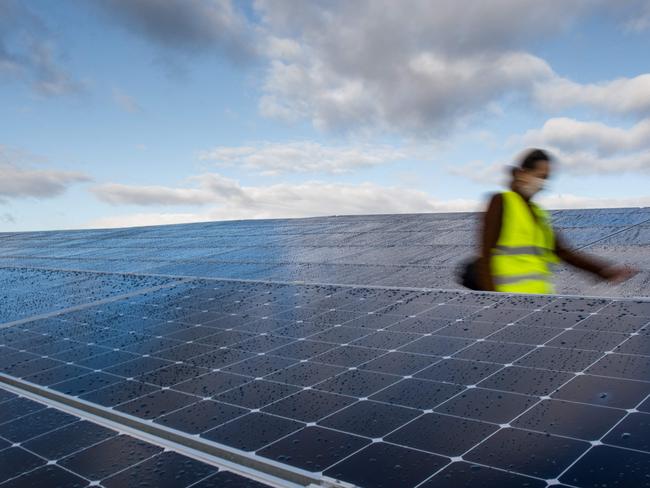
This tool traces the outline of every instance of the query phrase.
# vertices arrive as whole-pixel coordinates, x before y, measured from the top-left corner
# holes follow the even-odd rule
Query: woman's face
[[[535,167],[531,169],[521,169],[519,170],[515,179],[515,183],[517,188],[522,194],[528,198],[530,198],[543,189],[546,181],[550,175],[550,163],[547,161],[541,160],[536,162]]]

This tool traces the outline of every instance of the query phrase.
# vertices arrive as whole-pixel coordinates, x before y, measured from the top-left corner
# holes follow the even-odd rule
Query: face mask
[[[545,179],[541,178],[530,176],[526,182],[520,184],[520,191],[525,197],[530,198],[536,194],[544,189]]]

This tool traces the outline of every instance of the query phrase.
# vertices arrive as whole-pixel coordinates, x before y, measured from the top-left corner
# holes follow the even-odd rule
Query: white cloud
[[[485,114],[505,97],[518,94],[526,97],[538,86],[559,78],[543,59],[521,50],[527,41],[560,32],[583,12],[603,3],[591,1],[539,2],[532,0],[465,1],[445,0],[431,1],[405,0],[400,2],[371,0],[318,2],[283,0],[258,0],[256,6],[262,17],[262,26],[267,37],[269,64],[259,108],[265,116],[289,120],[308,119],[319,129],[340,130],[378,129],[399,132],[409,135],[440,135]]]
[[[449,173],[483,185],[489,184],[497,186],[505,186],[510,177],[509,168],[507,164],[500,162],[487,163],[477,160],[462,165],[454,166],[449,166],[446,168]]]
[[[395,130],[408,134],[426,135],[432,133],[448,132],[464,121],[488,110],[493,102],[508,92],[524,90],[537,80],[549,78],[553,72],[542,59],[522,52],[470,55],[458,58],[428,51],[409,52],[395,65],[386,65],[368,79],[363,73],[353,74],[341,73],[322,62],[314,52],[306,52],[304,62],[287,62],[276,60],[271,63],[260,105],[262,115],[288,120],[309,118],[315,127],[324,130],[356,130],[363,128]]]
[[[622,78],[596,83],[581,84],[560,77],[536,83],[533,90],[533,95],[539,104],[550,110],[559,110],[579,106],[585,106],[597,109],[607,113],[641,115],[650,115],[650,74],[644,74],[631,78]]]
[[[160,186],[135,186],[113,183],[109,183],[92,188],[91,191],[96,197],[105,202],[114,205],[136,205],[143,206],[166,205],[202,205],[214,201],[215,197],[211,192],[201,189],[179,189]]]
[[[208,210],[198,213],[140,213],[136,215],[116,216],[92,222],[92,226],[149,225],[153,222],[163,223],[217,220],[305,217],[324,215],[465,211],[478,209],[477,201],[460,199],[449,201],[437,200],[424,192],[395,186],[387,187],[372,183],[350,184],[328,183],[314,181],[297,184],[280,184],[265,186],[244,186],[216,174],[206,174],[190,178],[198,183],[199,188],[142,187],[113,184],[103,185],[93,190],[97,197],[115,205],[179,205],[188,204],[208,206]]]
[[[361,132],[379,130],[414,137],[438,137],[486,117],[494,117],[501,105],[516,100],[535,101],[544,109],[552,112],[574,106],[586,106],[617,114],[647,114],[650,109],[650,74],[584,84],[560,77],[545,60],[526,51],[533,42],[561,33],[588,13],[617,14],[630,11],[645,12],[642,1],[566,0],[559,2],[540,2],[536,0],[399,0],[333,0],[325,2],[294,0],[254,0],[252,14],[245,13],[239,4],[230,0],[108,0],[97,2],[129,30],[155,43],[165,53],[221,52],[236,61],[253,57],[266,61],[266,70],[260,84],[259,110],[264,116],[289,121],[309,120],[318,130]],[[166,64],[171,68],[184,59],[177,57]]]
[[[161,186],[141,186],[110,183],[101,185],[91,188],[91,192],[102,201],[114,205],[127,205],[150,206],[162,205],[166,206],[175,205],[184,205],[199,206],[220,201],[245,201],[248,197],[236,181],[229,179],[217,174],[205,174],[191,178],[188,180],[199,182],[199,188],[173,188]]]
[[[606,157],[599,156],[597,152],[586,150],[565,151],[559,148],[550,146],[543,146],[559,164],[560,171],[578,175],[595,175],[618,174],[625,172],[644,174],[650,171],[650,149],[629,154],[623,154]],[[488,184],[492,185],[505,186],[510,180],[510,169],[519,159],[514,157],[512,163],[475,161],[453,167],[446,167],[449,173],[483,185]]]
[[[385,187],[370,183],[354,185],[317,182],[307,182],[300,184],[285,184],[251,187],[238,187],[241,193],[233,196],[215,195],[214,200],[204,204],[208,209],[194,213],[154,212],[107,216],[88,223],[85,227],[118,227],[245,219],[292,218],[333,215],[356,215],[434,212],[480,211],[485,202],[463,199],[439,200],[424,192],[398,187]],[[650,206],[650,197],[602,198],[583,197],[570,194],[551,194],[540,199],[541,204],[550,209],[571,208],[605,208]],[[186,194],[188,199],[180,198],[182,203],[192,198],[195,190],[190,188],[167,188],[161,187],[155,200],[161,206],[166,198],[169,204],[177,203],[179,194]],[[130,187],[133,194],[140,192],[151,197],[151,187]],[[199,181],[206,181],[219,175],[203,175],[195,178]],[[136,200],[121,202],[125,204],[139,204]],[[150,203],[141,200],[140,205],[145,206]]]
[[[315,127],[326,130],[356,130],[368,128],[400,132],[407,135],[437,135],[474,121],[504,100],[519,96],[535,101],[542,109],[552,112],[578,106],[594,108],[609,114],[645,115],[650,113],[650,74],[591,83],[579,83],[559,76],[544,60],[525,51],[526,41],[559,32],[589,10],[601,9],[606,15],[633,6],[637,11],[641,6],[628,1],[615,4],[598,1],[542,2],[514,0],[500,0],[495,2],[438,0],[434,2],[411,0],[397,2],[357,1],[308,2],[258,0],[258,4],[269,41],[266,53],[270,61],[259,106],[263,115],[291,121],[309,119]]]
[[[372,145],[325,146],[315,142],[293,142],[291,143],[265,143],[247,146],[221,146],[199,153],[199,159],[207,161],[212,161],[222,167],[236,166],[270,175],[285,173],[309,172],[344,173],[356,169],[377,166],[408,158],[409,151],[388,146]]]
[[[629,128],[612,127],[599,122],[583,121],[567,118],[555,118],[547,121],[541,129],[528,131],[521,137],[512,140],[521,140],[524,144],[548,148],[557,158],[562,168],[577,174],[594,174],[617,173],[626,171],[640,173],[650,171],[650,119],[643,120]]]
[[[643,120],[629,128],[612,127],[600,122],[586,121],[581,121],[569,118],[551,118],[540,129],[528,131],[523,137],[524,144],[533,145],[548,145],[568,151],[574,151],[586,148],[593,149],[601,155],[609,155],[627,151],[635,151],[650,148],[650,119]]]
[[[13,164],[0,162],[0,200],[31,197],[40,199],[51,198],[61,195],[72,185],[76,183],[91,181],[88,176],[80,172],[21,168]]]
[[[603,174],[612,173],[619,174],[623,172],[640,173],[650,171],[650,150],[646,150],[636,153],[604,158],[593,152],[587,151],[579,151],[568,153],[557,150],[556,155],[562,166],[577,174]]]
[[[508,142],[507,146],[541,147],[548,151],[558,163],[561,170],[576,175],[595,175],[618,174],[626,172],[647,176],[650,171],[650,119],[645,119],[627,128],[610,126],[600,122],[575,120],[571,118],[562,117],[547,120],[541,128],[530,130],[521,135],[512,136]],[[503,162],[472,161],[466,164],[446,168],[449,173],[483,184],[487,183],[503,185],[510,180],[509,170],[510,166]],[[512,159],[514,163],[521,158],[517,156]]]

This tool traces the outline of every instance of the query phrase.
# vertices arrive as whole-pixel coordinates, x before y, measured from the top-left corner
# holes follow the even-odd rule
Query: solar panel
[[[139,486],[174,487],[190,486],[197,487],[237,486],[241,487],[260,488],[264,485],[175,452],[81,418],[0,388],[0,484],[3,488],[46,487],[69,488],[92,486],[115,487],[133,486],[134,481]]]
[[[456,288],[455,271],[460,260],[474,253],[479,213],[350,216],[206,223],[126,229],[86,231],[32,232],[0,235],[0,268],[37,268],[41,270],[94,271],[105,273],[155,274],[212,278],[365,285],[396,287]],[[552,212],[554,226],[569,243],[613,261],[635,265],[642,270],[640,275],[614,288],[588,280],[573,268],[561,267],[555,275],[560,293],[634,297],[646,295],[650,262],[643,248],[649,244],[650,208],[566,210]],[[57,297],[53,293],[46,301]]]
[[[335,217],[291,220],[224,222],[133,229],[10,234],[0,235],[0,382],[12,391],[0,390],[0,486],[129,486],[133,480],[152,486],[262,486],[259,481],[281,487],[328,483],[332,486],[393,487],[647,486],[650,478],[650,300],[454,292],[453,269],[460,256],[471,254],[476,230],[476,214],[427,215]],[[650,214],[647,209],[554,211],[553,220],[571,242],[606,255],[643,264]],[[600,289],[563,268],[558,273],[560,288],[578,293]],[[621,287],[594,294],[647,295],[647,272]]]
[[[620,478],[603,472],[616,472],[630,486],[644,486],[650,474],[648,431],[650,412],[650,301],[568,297],[528,297],[461,292],[194,279],[149,286],[35,319],[0,328],[0,368],[2,380],[109,413],[119,419],[144,421],[157,433],[171,433],[202,449],[221,448],[243,460],[257,460],[257,467],[282,468],[314,480],[338,480],[364,487],[525,486],[592,486],[596,481]],[[152,453],[119,474],[102,470],[78,472],[86,480],[109,479],[104,486],[123,486],[129,475],[146,480],[164,466],[186,472],[178,453]],[[111,458],[107,451],[92,452],[57,460],[54,466],[77,473],[89,458]],[[10,407],[30,400],[9,398],[0,411],[0,436],[6,444],[3,427],[11,424],[1,415],[38,415],[25,406]],[[0,455],[25,457],[17,476],[38,468],[31,457],[5,447]],[[41,421],[60,424],[55,413]],[[621,471],[622,458],[633,468]]]

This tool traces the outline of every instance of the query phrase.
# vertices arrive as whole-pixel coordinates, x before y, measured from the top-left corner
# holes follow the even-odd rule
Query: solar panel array
[[[314,479],[372,487],[642,486],[650,486],[650,301],[568,297],[523,296],[416,289],[168,278],[166,282],[143,281],[93,296],[100,299],[33,319],[0,327],[0,380],[94,407],[126,420],[133,419],[209,448],[223,448],[239,457]],[[143,481],[161,465],[149,457],[121,473]],[[13,458],[16,446],[0,450],[0,462],[20,466]],[[90,475],[70,470],[79,476],[111,487],[109,475]],[[40,460],[65,469],[74,464],[49,455]],[[25,477],[37,466],[26,462],[21,467]],[[10,302],[21,289],[8,289],[4,292]],[[4,435],[6,423],[0,423],[0,436],[9,444],[14,441]],[[187,486],[192,480],[168,486]]]
[[[210,223],[137,229],[0,234],[0,379],[13,393],[0,388],[0,486],[204,486],[259,487],[260,483],[223,469],[241,463],[240,472],[278,487],[327,482],[335,486],[387,487],[508,486],[650,486],[650,300],[512,296],[452,291],[455,262],[472,253],[477,218],[473,213]],[[619,209],[606,211],[555,211],[555,225],[573,245],[641,267],[650,265],[650,210]],[[558,274],[561,291],[605,290],[609,295],[646,296],[650,277],[645,271],[621,288],[599,288],[563,268]]]
[[[470,213],[352,216],[273,220],[219,222],[126,229],[15,233],[0,234],[0,267],[37,268],[47,270],[91,270],[103,272],[137,273],[280,281],[361,285],[457,288],[454,273],[458,261],[475,253],[478,215]],[[650,209],[565,210],[553,212],[554,225],[571,244],[617,262],[632,264],[644,272],[617,288],[598,283],[568,267],[561,268],[557,274],[558,293],[615,296],[646,296],[650,281],[650,257],[646,251],[650,241]]]

